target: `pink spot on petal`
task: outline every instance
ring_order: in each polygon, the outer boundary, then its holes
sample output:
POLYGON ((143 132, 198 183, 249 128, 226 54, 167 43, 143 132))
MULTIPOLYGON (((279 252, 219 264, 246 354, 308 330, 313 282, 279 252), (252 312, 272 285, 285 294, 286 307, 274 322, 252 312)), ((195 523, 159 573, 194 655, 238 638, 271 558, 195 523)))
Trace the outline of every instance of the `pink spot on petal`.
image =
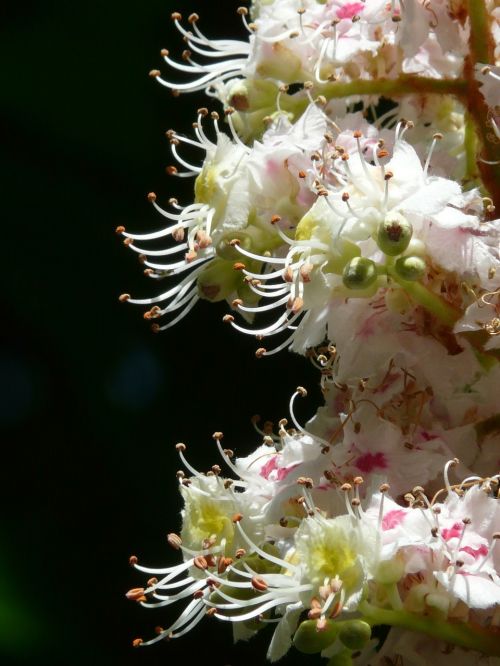
POLYGON ((464 551, 476 559, 480 556, 486 557, 488 555, 489 551, 488 547, 483 544, 478 547, 474 548, 470 546, 466 546, 460 549, 460 551, 464 551))
POLYGON ((387 462, 385 456, 382 452, 378 452, 374 454, 369 451, 361 456, 356 460, 354 464, 361 472, 368 473, 372 472, 375 468, 384 469, 388 467, 387 462))
POLYGON ((336 11, 337 18, 342 19, 351 19, 363 11, 365 5, 361 2, 349 2, 346 3, 336 11))
POLYGON ((270 474, 277 468, 277 460, 278 456, 276 454, 266 462, 262 467, 260 471, 260 476, 264 477, 265 479, 269 479, 270 474))
POLYGON ((385 532, 385 530, 393 529, 399 525, 403 521, 406 516, 406 512, 401 509, 395 509, 390 511, 383 517, 382 524, 382 528, 385 532))
POLYGON ((288 467, 284 467, 278 468, 277 473, 277 480, 280 481, 286 478, 290 472, 297 467, 298 467, 298 464, 293 464, 288 467))
POLYGON ((457 538, 461 536, 463 529, 463 524, 459 523, 455 523, 451 528, 443 528, 441 531, 442 537, 447 541, 452 538, 457 538))

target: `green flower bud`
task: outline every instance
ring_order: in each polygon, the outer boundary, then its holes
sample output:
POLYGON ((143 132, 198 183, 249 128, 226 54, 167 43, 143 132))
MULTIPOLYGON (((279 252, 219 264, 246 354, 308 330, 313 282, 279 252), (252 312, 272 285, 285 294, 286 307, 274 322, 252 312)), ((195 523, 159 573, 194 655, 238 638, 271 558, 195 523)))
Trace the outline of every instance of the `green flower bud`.
POLYGON ((377 232, 376 241, 380 249, 387 255, 392 256, 396 256, 404 252, 408 246, 411 240, 413 232, 412 225, 399 213, 393 212, 388 214, 385 218, 379 225, 377 232))
POLYGON ((345 266, 342 274, 343 284, 349 289, 358 290, 362 290, 367 288, 375 282, 377 278, 377 270, 376 265, 372 260, 362 257, 354 257, 345 266))
POLYGON ((371 637, 371 628, 369 624, 362 620, 357 619, 355 620, 347 621, 342 624, 339 634, 339 640, 348 648, 352 650, 358 650, 364 648, 370 639, 371 637))
POLYGON ((421 257, 413 256, 405 256, 397 259, 395 263, 395 270, 398 276, 404 280, 413 281, 417 280, 423 277, 426 271, 426 263, 421 257))
POLYGON ((336 640, 339 630, 338 623, 334 622, 330 620, 326 620, 325 627, 318 632, 316 620, 305 620, 299 626, 293 637, 294 646, 300 651, 307 654, 312 654, 320 652, 329 646, 336 640))

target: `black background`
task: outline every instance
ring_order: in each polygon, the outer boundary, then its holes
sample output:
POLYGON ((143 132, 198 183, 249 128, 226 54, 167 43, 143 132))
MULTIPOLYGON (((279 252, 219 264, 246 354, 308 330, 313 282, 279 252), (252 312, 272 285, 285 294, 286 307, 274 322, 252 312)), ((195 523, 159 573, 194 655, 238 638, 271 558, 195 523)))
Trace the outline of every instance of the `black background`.
MULTIPOLYGON (((2 255, 0 378, 0 425, 2 429, 0 552, 0 660, 2 664, 126 665, 145 666, 185 661, 216 666, 264 663, 269 634, 233 647, 229 626, 208 619, 185 638, 141 650, 130 647, 135 636, 151 637, 155 626, 174 618, 176 610, 147 611, 124 599, 126 589, 143 584, 143 578, 127 565, 131 553, 155 567, 175 562, 178 556, 166 545, 165 533, 179 529, 180 502, 174 473, 179 466, 173 444, 182 440, 189 445, 189 457, 201 470, 218 461, 211 433, 223 429, 226 445, 245 456, 259 441, 249 422, 254 412, 275 420, 287 415, 288 398, 298 383, 313 388, 317 377, 305 360, 284 352, 278 358, 254 360, 255 340, 237 334, 220 321, 228 306, 202 303, 177 327, 157 336, 150 333, 139 308, 118 304, 117 295, 124 291, 151 296, 156 285, 146 280, 132 252, 126 250, 113 232, 118 224, 140 232, 160 227, 161 220, 144 198, 147 191, 156 190, 161 204, 175 194, 183 204, 192 200, 192 183, 168 178, 163 169, 172 162, 163 132, 170 127, 188 132, 198 106, 208 104, 201 94, 176 98, 146 75, 150 69, 161 66, 160 48, 166 47, 179 56, 184 44, 168 19, 172 10, 200 13, 207 35, 247 37, 235 12, 239 2, 176 1, 37 2, 28 0, 4 4, 0 10, 2 255)), ((302 402, 301 419, 312 415, 318 394, 302 402)), ((297 655, 292 652, 282 663, 292 664, 297 655)))

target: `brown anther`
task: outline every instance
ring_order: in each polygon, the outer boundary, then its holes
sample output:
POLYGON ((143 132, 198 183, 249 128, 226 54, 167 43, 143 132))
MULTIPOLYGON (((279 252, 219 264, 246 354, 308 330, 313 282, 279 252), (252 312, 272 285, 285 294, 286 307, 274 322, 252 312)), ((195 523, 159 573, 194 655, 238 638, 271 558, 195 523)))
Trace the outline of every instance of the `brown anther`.
POLYGON ((353 498, 351 501, 351 505, 352 507, 356 507, 360 506, 361 502, 359 498, 353 498))
POLYGON ((273 225, 279 222, 280 222, 281 218, 279 215, 276 214, 272 216, 270 221, 273 225))
POLYGON ((183 478, 181 482, 183 486, 188 487, 191 485, 191 480, 186 478, 183 478))
POLYGON ((223 434, 221 431, 217 431, 213 433, 212 438, 215 440, 219 441, 223 439, 223 434))
POLYGON ((125 226, 121 225, 116 227, 115 232, 116 234, 120 235, 124 233, 126 229, 125 230, 125 226))
POLYGON ((234 483, 232 479, 225 479, 223 484, 225 489, 228 490, 233 484, 234 483))
POLYGON ((147 585, 148 587, 152 587, 156 585, 158 582, 158 578, 154 577, 152 577, 147 581, 147 585))
POLYGON ((492 535, 492 539, 495 540, 496 540, 500 539, 500 532, 494 532, 492 535))
POLYGON ((351 20, 353 24, 354 23, 355 23, 359 21, 361 17, 358 15, 354 15, 351 20))
POLYGON ((156 334, 160 332, 161 330, 161 328, 159 324, 155 323, 154 322, 151 326, 151 331, 156 334))
POLYGON ((307 397, 307 391, 304 387, 300 386, 299 385, 296 389, 296 392, 302 397, 307 397))
POLYGON ((280 527, 281 526, 285 528, 288 526, 288 521, 285 517, 281 517, 279 520, 280 527))
POLYGON ((165 48, 164 48, 160 50, 160 55, 164 57, 168 57, 169 55, 169 50, 165 48))
POLYGON ((443 138, 443 134, 438 132, 433 135, 433 139, 440 140, 444 139, 443 138))
POLYGON ((194 592, 192 596, 193 596, 194 599, 199 599, 203 598, 204 594, 203 590, 198 590, 194 592))
POLYGON ((283 277, 284 281, 289 283, 293 282, 294 276, 293 270, 290 266, 286 266, 288 267, 284 270, 283 277))
POLYGON ((243 305, 243 303, 242 299, 238 298, 237 298, 233 300, 231 304, 234 309, 235 307, 235 309, 243 305))
POLYGON ((328 132, 324 134, 324 139, 329 143, 333 143, 334 139, 334 137, 328 132))
POLYGON ((393 14, 391 17, 392 22, 397 23, 401 22, 402 18, 401 16, 397 14, 393 14))
POLYGON ((193 563, 195 567, 201 570, 205 570, 208 568, 208 564, 206 559, 204 556, 198 555, 200 556, 196 556, 193 560, 193 563))
POLYGON ((301 169, 298 173, 299 178, 304 179, 306 178, 306 172, 302 170, 301 169))
POLYGON ((327 104, 327 100, 325 96, 321 95, 317 95, 319 96, 315 100, 317 104, 321 106, 325 106, 327 104))
POLYGON ((207 609, 205 614, 207 615, 205 616, 212 617, 217 611, 218 610, 214 607, 207 609))
POLYGON ((303 8, 299 8, 297 11, 297 12, 299 15, 303 15, 304 14, 306 10, 303 8))
POLYGON ((141 638, 137 638, 132 641, 132 645, 135 649, 136 648, 143 644, 143 639, 141 638))
POLYGON ((393 172, 389 171, 386 171, 384 175, 384 180, 386 181, 390 180, 394 176, 393 172))
POLYGON ((322 446, 321 450, 321 454, 325 455, 329 453, 330 451, 330 447, 328 446, 322 446))
POLYGON ((180 470, 176 471, 176 478, 179 479, 183 479, 185 476, 185 474, 183 470, 180 470))
POLYGON ((432 508, 432 510, 435 515, 439 515, 441 512, 441 508, 438 506, 436 506, 432 508))
POLYGON ((390 152, 385 149, 380 149, 382 150, 377 151, 377 157, 379 158, 383 158, 388 156, 390 152))
POLYGON ((310 90, 314 87, 314 83, 311 81, 305 81, 303 85, 304 89, 309 90, 310 90))
POLYGON ((246 266, 243 262, 235 262, 233 265, 233 269, 239 271, 243 270, 247 267, 246 266))
POLYGON ((126 293, 119 295, 118 301, 122 303, 127 301, 131 298, 130 294, 126 293))
POLYGON ((178 21, 182 20, 182 15, 178 12, 173 12, 171 15, 171 19, 174 21, 178 21))
POLYGON ((140 587, 142 588, 133 588, 128 591, 125 595, 127 599, 135 601, 141 601, 145 600, 144 592, 145 592, 144 588, 140 587))
POLYGON ((191 25, 199 20, 199 15, 195 13, 189 14, 188 21, 191 25))
MULTIPOLYGON (((289 39, 294 39, 296 38, 301 34, 297 31, 293 31, 288 34, 289 39)), ((287 88, 288 90, 288 86, 286 86, 287 88)))
POLYGON ((268 588, 268 584, 266 582, 263 578, 258 576, 254 576, 251 580, 252 587, 256 590, 261 592, 265 592, 268 588))
POLYGON ((180 442, 176 444, 175 447, 178 452, 183 452, 186 450, 186 446, 184 443, 180 442))
POLYGON ((126 238, 123 240, 123 244, 126 246, 132 245, 133 243, 133 239, 131 238, 126 238))
POLYGON ((224 109, 224 114, 225 116, 229 116, 235 113, 235 108, 230 106, 224 109))
POLYGON ((297 295, 294 299, 290 299, 287 304, 287 306, 291 311, 294 314, 298 313, 302 308, 304 304, 304 302, 302 298, 298 296, 297 295))
POLYGON ((216 111, 212 111, 210 114, 212 120, 218 121, 220 117, 218 113, 216 111))
POLYGON ((350 159, 350 155, 347 153, 343 153, 341 156, 341 160, 345 162, 349 160, 350 159))
POLYGON ((414 444, 408 441, 404 442, 404 447, 410 450, 413 450, 415 448, 414 444))
POLYGON ((171 233, 172 237, 176 242, 180 242, 184 239, 185 235, 185 231, 183 227, 181 226, 177 226, 179 227, 174 228, 171 233))
POLYGON ((354 425, 353 429, 355 434, 359 434, 360 430, 361 432, 361 427, 362 427, 360 422, 355 422, 354 425))
POLYGON ((347 202, 349 200, 350 196, 348 192, 344 192, 342 195, 342 200, 343 202, 347 202))
POLYGON ((138 559, 137 556, 133 555, 129 557, 129 562, 130 566, 134 566, 138 563, 138 559))
POLYGON ((470 518, 466 517, 462 519, 462 523, 465 525, 470 525, 472 521, 471 520, 470 518))
POLYGON ((242 7, 238 7, 236 11, 238 15, 243 16, 244 16, 248 15, 248 11, 247 7, 246 7, 240 6, 242 7))
POLYGON ((404 495, 404 499, 409 505, 413 505, 415 502, 415 498, 411 493, 407 493, 404 495))
POLYGON ((214 555, 210 554, 209 554, 205 556, 206 561, 209 568, 211 567, 215 567, 216 563, 216 559, 214 555))
POLYGON ((233 523, 237 523, 241 521, 243 519, 243 515, 240 513, 235 513, 232 517, 231 519, 233 523))
POLYGON ((151 71, 150 69, 149 76, 152 78, 157 78, 161 76, 161 74, 160 70, 156 69, 152 69, 151 71))
POLYGON ((390 485, 386 483, 384 483, 379 486, 379 492, 384 493, 388 492, 390 489, 390 485))
POLYGON ((167 175, 172 176, 177 174, 178 173, 178 169, 173 165, 170 165, 165 168, 167 175))
POLYGON ((182 545, 182 540, 178 534, 174 533, 169 533, 167 536, 167 541, 170 546, 176 550, 180 549, 182 545))
POLYGON ((233 450, 229 449, 223 449, 223 452, 226 457, 230 458, 230 459, 234 457, 234 453, 233 450))
POLYGON ((353 133, 353 137, 357 139, 362 138, 362 132, 359 130, 355 130, 353 133))
POLYGON ((201 107, 197 109, 197 114, 203 117, 205 117, 207 116, 209 112, 207 108, 205 107, 201 107))
POLYGON ((464 561, 460 560, 456 560, 455 563, 455 565, 459 568, 463 567, 464 565, 464 561))
POLYGON ((317 191, 318 196, 325 196, 325 197, 329 196, 329 193, 327 189, 323 187, 319 187, 317 191))
POLYGON ((234 317, 232 315, 228 314, 227 314, 223 316, 222 321, 225 323, 230 323, 234 321, 234 317))
POLYGON ((308 611, 308 618, 312 620, 317 620, 321 617, 322 613, 322 609, 320 608, 316 608, 312 609, 308 611))
POLYGON ((155 192, 149 192, 147 195, 147 200, 152 203, 155 202, 157 197, 155 192))
POLYGON ((425 491, 423 487, 421 486, 415 486, 412 490, 412 494, 415 496, 425 494, 425 491))
POLYGON ((305 487, 309 489, 313 489, 313 480, 309 477, 305 477, 301 476, 297 478, 297 484, 305 487))
POLYGON ((310 282, 311 280, 311 274, 314 268, 313 264, 308 263, 304 263, 306 264, 302 264, 299 270, 299 273, 304 283, 310 282))
POLYGON ((274 446, 274 441, 272 437, 268 435, 264 435, 263 440, 263 444, 267 446, 272 447, 274 446))
POLYGON ((144 254, 139 254, 138 257, 137 256, 139 262, 143 264, 147 261, 147 256, 144 254))
POLYGON ((435 539, 438 536, 439 532, 438 528, 436 527, 432 527, 431 530, 431 534, 435 539))
POLYGON ((363 477, 359 476, 357 476, 353 478, 353 481, 354 485, 358 485, 358 486, 364 483, 364 481, 363 477))
POLYGON ((212 473, 217 476, 220 475, 221 471, 221 467, 219 465, 215 464, 214 464, 211 469, 212 473))
POLYGON ((345 491, 343 492, 348 492, 352 490, 352 488, 351 484, 347 483, 345 483, 341 485, 340 490, 345 491))
POLYGON ((235 556, 238 560, 246 555, 246 550, 243 548, 238 548, 235 552, 235 556))

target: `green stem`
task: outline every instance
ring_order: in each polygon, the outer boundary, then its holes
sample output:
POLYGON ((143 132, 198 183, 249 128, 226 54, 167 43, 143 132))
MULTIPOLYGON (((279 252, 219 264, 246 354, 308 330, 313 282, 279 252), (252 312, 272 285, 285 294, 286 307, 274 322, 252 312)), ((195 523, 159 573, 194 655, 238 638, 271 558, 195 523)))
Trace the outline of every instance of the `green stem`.
POLYGON ((466 161, 464 179, 465 183, 468 184, 473 185, 479 176, 476 159, 477 145, 477 138, 475 128, 474 121, 470 113, 466 112, 465 117, 464 145, 466 161))
POLYGON ((466 648, 475 650, 491 656, 500 656, 500 642, 498 633, 490 631, 479 626, 465 623, 454 623, 439 619, 419 615, 404 611, 397 611, 377 608, 364 601, 359 608, 365 621, 372 626, 379 625, 389 625, 423 633, 434 638, 466 648))
POLYGON ((441 298, 441 297, 430 290, 424 285, 418 282, 414 282, 403 280, 398 276, 394 269, 388 267, 387 271, 394 281, 401 285, 406 292, 420 305, 430 312, 435 315, 440 322, 447 326, 453 326, 460 317, 462 313, 441 298))
MULTIPOLYGON (((314 92, 325 97, 326 100, 360 95, 395 96, 420 92, 466 97, 467 83, 464 79, 438 79, 409 75, 402 75, 395 79, 358 80, 347 82, 334 82, 314 87, 314 92)), ((310 101, 305 97, 297 99, 293 96, 281 95, 280 104, 283 109, 299 115, 306 109, 310 101)))
POLYGON ((478 167, 485 185, 489 191, 496 207, 500 208, 500 142, 494 133, 491 123, 491 111, 486 104, 475 76, 474 68, 478 64, 494 63, 494 43, 491 30, 491 17, 483 0, 468 0, 468 12, 470 23, 469 54, 464 63, 464 76, 468 82, 466 99, 468 110, 474 121, 477 134, 482 144, 482 159, 478 161, 478 167))

